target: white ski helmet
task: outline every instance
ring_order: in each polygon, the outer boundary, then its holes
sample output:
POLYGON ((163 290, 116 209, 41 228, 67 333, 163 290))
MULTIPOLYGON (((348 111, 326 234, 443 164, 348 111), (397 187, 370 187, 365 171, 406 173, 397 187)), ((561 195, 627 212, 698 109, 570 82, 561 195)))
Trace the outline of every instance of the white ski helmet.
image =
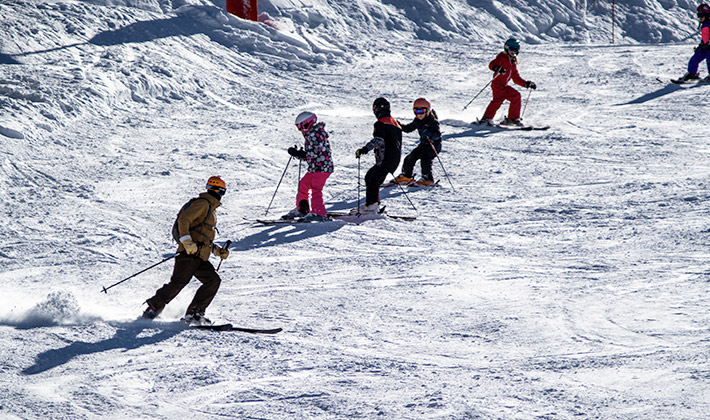
POLYGON ((316 114, 308 111, 304 111, 297 116, 295 120, 295 124, 299 130, 303 131, 307 131, 317 122, 317 118, 316 114))

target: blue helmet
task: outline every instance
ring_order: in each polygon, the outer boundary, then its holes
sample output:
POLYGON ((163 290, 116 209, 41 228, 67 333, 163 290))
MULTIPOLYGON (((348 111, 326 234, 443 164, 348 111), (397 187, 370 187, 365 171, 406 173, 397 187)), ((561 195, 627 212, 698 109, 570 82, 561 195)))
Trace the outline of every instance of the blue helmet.
POLYGON ((514 38, 509 38, 504 44, 504 49, 508 51, 510 51, 516 54, 518 53, 520 48, 520 44, 518 40, 514 38))

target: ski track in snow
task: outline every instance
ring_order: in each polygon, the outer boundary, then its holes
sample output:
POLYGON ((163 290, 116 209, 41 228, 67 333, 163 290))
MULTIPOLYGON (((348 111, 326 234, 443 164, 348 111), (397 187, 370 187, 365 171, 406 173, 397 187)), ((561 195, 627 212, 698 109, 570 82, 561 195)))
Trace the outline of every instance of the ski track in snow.
MULTIPOLYGON (((708 410, 708 280, 707 199, 710 195, 706 116, 707 86, 665 86, 655 80, 682 72, 691 45, 523 45, 519 67, 522 76, 539 84, 524 112, 527 123, 552 125, 548 132, 493 132, 468 123, 481 115, 490 97, 486 92, 465 111, 460 109, 490 79, 485 66, 501 48, 490 43, 443 43, 401 39, 382 50, 353 40, 362 52, 330 56, 319 53, 284 54, 278 35, 257 35, 253 50, 233 51, 216 41, 217 30, 211 36, 182 34, 112 43, 106 35, 93 44, 51 50, 47 45, 30 45, 30 50, 47 52, 20 56, 0 79, 0 98, 24 124, 5 127, 0 168, 6 224, 0 227, 0 278, 6 286, 0 301, 0 418, 33 418, 456 419, 704 419, 708 410), (353 152, 371 138, 371 101, 380 94, 389 97, 396 118, 410 122, 412 99, 427 96, 440 116, 445 139, 441 158, 456 188, 452 191, 437 161, 433 163, 441 188, 407 190, 416 212, 398 188, 383 189, 380 197, 392 214, 419 214, 417 221, 377 220, 357 225, 334 223, 261 227, 243 220, 262 215, 288 159, 286 148, 303 141, 291 122, 301 109, 315 110, 330 132, 336 168, 324 191, 328 208, 340 211, 357 205, 357 162, 353 152), (171 261, 101 295, 100 289, 168 256, 174 249, 169 234, 176 211, 216 172, 228 181, 229 190, 218 213, 221 240, 233 239, 230 258, 221 265, 222 287, 207 314, 243 326, 285 328, 278 336, 260 336, 187 330, 176 323, 197 287, 194 281, 166 309, 159 323, 136 321, 142 302, 171 276, 171 261)), ((38 17, 63 13, 119 23, 161 17, 158 10, 100 9, 83 2, 39 2, 38 17)), ((290 166, 269 214, 278 216, 292 208, 299 168, 290 166)), ((224 34, 220 41, 247 45, 247 35, 224 34)), ((403 154, 415 147, 415 134, 404 134, 403 154)), ((362 176, 373 162, 370 154, 362 159, 362 176)), ((193 18, 202 9, 184 9, 193 18)))

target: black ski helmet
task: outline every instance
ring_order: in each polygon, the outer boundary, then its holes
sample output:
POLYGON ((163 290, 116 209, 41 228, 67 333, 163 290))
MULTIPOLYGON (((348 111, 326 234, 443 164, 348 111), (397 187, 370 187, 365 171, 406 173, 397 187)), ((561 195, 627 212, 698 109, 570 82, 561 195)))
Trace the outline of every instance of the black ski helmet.
POLYGON ((390 103, 383 97, 379 97, 374 101, 372 106, 374 115, 379 119, 385 117, 390 116, 390 103))

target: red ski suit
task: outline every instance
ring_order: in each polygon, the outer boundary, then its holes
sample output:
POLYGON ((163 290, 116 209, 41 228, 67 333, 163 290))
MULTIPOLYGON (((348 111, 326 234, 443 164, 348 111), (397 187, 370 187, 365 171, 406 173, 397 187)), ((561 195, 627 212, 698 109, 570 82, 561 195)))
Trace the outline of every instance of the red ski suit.
POLYGON ((493 119, 497 111, 505 100, 510 100, 510 105, 508 115, 508 119, 516 119, 520 118, 521 101, 521 94, 514 88, 507 85, 511 78, 513 82, 521 86, 525 87, 526 81, 520 77, 516 64, 517 59, 512 57, 505 52, 501 52, 494 60, 489 63, 489 67, 492 71, 494 66, 500 66, 505 69, 505 73, 496 73, 491 84, 493 99, 485 110, 484 117, 493 119))

